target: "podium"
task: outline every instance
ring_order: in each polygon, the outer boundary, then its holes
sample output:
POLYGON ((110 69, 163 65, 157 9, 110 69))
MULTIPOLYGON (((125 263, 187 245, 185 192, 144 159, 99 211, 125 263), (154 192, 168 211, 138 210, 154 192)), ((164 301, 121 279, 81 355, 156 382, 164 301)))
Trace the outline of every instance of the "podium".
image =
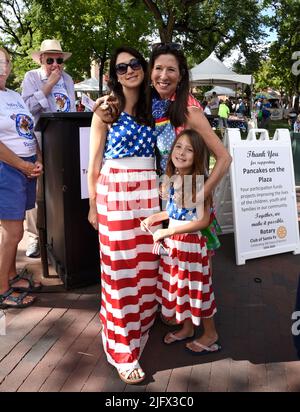
POLYGON ((92 113, 59 113, 42 113, 35 130, 41 131, 44 172, 43 178, 44 182, 44 204, 43 208, 46 249, 49 260, 62 280, 66 289, 81 287, 100 282, 100 268, 98 234, 88 222, 89 199, 81 199, 79 127, 90 127, 92 113))

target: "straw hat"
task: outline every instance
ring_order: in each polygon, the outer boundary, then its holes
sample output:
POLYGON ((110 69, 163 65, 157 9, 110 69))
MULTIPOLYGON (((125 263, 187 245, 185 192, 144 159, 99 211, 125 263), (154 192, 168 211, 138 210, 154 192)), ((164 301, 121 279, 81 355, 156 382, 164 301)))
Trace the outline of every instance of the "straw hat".
POLYGON ((40 51, 33 51, 31 54, 32 59, 39 64, 40 64, 40 56, 45 53, 59 53, 63 54, 64 61, 70 58, 72 54, 73 53, 67 52, 63 52, 59 41, 55 39, 47 39, 42 42, 40 47, 40 51))

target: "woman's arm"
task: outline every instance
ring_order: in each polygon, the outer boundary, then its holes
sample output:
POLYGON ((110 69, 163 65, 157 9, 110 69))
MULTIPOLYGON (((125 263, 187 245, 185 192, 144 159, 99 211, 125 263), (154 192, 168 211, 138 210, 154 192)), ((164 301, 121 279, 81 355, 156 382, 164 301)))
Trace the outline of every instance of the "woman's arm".
POLYGON ((213 131, 208 121, 202 111, 202 110, 195 107, 189 107, 187 120, 186 127, 193 129, 199 133, 202 137, 205 143, 216 159, 215 165, 209 177, 206 181, 204 187, 204 194, 205 200, 213 191, 217 185, 228 170, 232 159, 226 148, 224 146, 217 135, 213 131))
POLYGON ((99 108, 93 115, 92 119, 90 137, 89 163, 88 170, 88 184, 89 200, 90 208, 88 216, 88 220, 95 229, 98 229, 97 217, 96 198, 96 186, 100 171, 102 162, 105 143, 107 135, 107 126, 102 122, 101 118, 98 113, 99 108))
POLYGON ((32 173, 34 172, 35 166, 33 163, 25 161, 18 156, 5 145, 4 143, 0 142, 0 160, 15 168, 19 170, 23 173, 28 177, 32 177, 32 173))
POLYGON ((205 228, 209 226, 210 216, 210 205, 207 201, 204 209, 202 218, 198 220, 194 221, 187 222, 186 224, 179 225, 174 227, 170 227, 166 229, 158 229, 153 235, 154 241, 157 241, 166 238, 164 237, 169 237, 175 234, 182 234, 194 232, 198 231, 205 228))

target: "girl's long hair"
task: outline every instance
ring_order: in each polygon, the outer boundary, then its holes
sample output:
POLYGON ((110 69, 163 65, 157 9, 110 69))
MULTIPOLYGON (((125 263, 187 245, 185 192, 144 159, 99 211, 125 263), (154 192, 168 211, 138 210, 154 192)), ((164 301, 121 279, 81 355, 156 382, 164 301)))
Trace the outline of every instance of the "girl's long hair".
POLYGON ((120 82, 118 82, 118 78, 115 67, 117 58, 119 54, 123 52, 128 53, 139 60, 142 66, 142 70, 144 71, 144 77, 143 81, 140 86, 139 93, 139 97, 137 102, 134 108, 136 121, 139 123, 148 125, 153 127, 152 108, 147 104, 146 97, 146 86, 148 73, 147 69, 148 65, 142 54, 135 49, 128 46, 121 46, 115 50, 112 56, 111 55, 109 74, 108 86, 110 90, 119 101, 119 112, 123 111, 125 106, 125 98, 122 86, 120 82))
POLYGON ((181 79, 177 87, 175 100, 171 102, 168 110, 166 114, 167 117, 170 118, 171 124, 176 127, 182 126, 186 123, 186 119, 188 112, 187 108, 187 104, 189 93, 189 74, 187 61, 181 49, 173 48, 171 42, 170 44, 166 43, 159 46, 161 47, 154 48, 150 57, 149 64, 149 74, 148 79, 147 100, 149 105, 153 96, 159 97, 159 95, 155 89, 151 87, 151 74, 155 64, 156 59, 161 55, 167 54, 171 54, 176 58, 179 68, 181 79))

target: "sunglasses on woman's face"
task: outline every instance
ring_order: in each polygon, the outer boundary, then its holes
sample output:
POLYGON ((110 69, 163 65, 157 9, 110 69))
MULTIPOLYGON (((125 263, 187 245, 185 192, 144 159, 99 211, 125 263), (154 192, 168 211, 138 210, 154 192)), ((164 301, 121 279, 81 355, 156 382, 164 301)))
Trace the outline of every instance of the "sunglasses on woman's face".
POLYGON ((62 57, 54 58, 53 58, 50 57, 46 59, 46 63, 49 65, 52 65, 54 62, 55 60, 57 64, 61 64, 65 61, 64 60, 62 57))
POLYGON ((152 51, 161 50, 167 50, 165 51, 172 50, 181 50, 181 44, 177 43, 173 43, 172 42, 168 43, 156 43, 152 45, 152 51))
POLYGON ((136 71, 140 69, 141 69, 142 66, 140 61, 137 59, 131 59, 129 63, 120 63, 115 66, 116 73, 120 75, 122 75, 126 73, 129 66, 132 70, 136 71))

